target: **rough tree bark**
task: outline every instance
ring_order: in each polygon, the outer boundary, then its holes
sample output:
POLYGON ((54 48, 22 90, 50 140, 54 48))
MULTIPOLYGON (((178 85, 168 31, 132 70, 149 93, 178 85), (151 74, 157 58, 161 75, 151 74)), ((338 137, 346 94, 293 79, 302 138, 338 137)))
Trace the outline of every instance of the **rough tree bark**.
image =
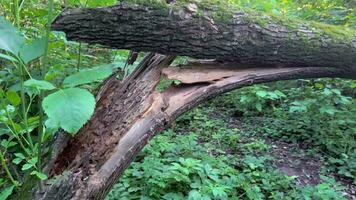
POLYGON ((263 17, 263 27, 255 15, 237 11, 230 20, 215 23, 210 12, 198 15, 194 5, 174 9, 173 12, 140 5, 121 4, 110 8, 68 10, 62 13, 53 24, 54 29, 64 31, 69 39, 119 48, 158 52, 148 54, 133 73, 120 83, 113 75, 102 87, 94 115, 78 134, 67 143, 54 159, 53 165, 49 170, 53 184, 46 185, 43 191, 37 191, 36 199, 103 199, 113 185, 139 152, 152 137, 164 129, 181 114, 212 97, 234 89, 259 83, 291 79, 325 77, 356 78, 356 37, 354 32, 331 34, 319 27, 293 22, 298 25, 288 26, 272 17, 263 17), (186 55, 195 58, 216 60, 200 63, 192 63, 178 67, 169 67, 176 55, 186 55), (160 93, 154 89, 162 76, 181 81, 180 85, 172 86, 160 93))
POLYGON ((63 12, 55 21, 53 25, 54 30, 64 31, 70 40, 86 42, 90 44, 101 44, 109 47, 121 49, 132 49, 138 51, 155 52, 163 54, 183 55, 200 59, 216 59, 224 62, 229 61, 256 67, 331 67, 346 68, 355 74, 356 52, 356 31, 334 26, 308 22, 303 22, 273 17, 259 13, 237 11, 232 15, 230 20, 214 17, 218 11, 207 12, 204 16, 191 5, 182 8, 178 7, 172 11, 160 8, 153 8, 137 5, 121 4, 113 7, 93 9, 74 9, 63 12))

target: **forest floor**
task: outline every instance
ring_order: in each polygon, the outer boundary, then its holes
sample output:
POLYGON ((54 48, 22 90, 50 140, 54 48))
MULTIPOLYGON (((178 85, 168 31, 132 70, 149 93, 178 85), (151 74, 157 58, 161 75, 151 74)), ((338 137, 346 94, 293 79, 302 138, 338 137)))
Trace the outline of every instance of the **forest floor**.
MULTIPOLYGON (((316 185, 323 183, 323 180, 320 178, 323 174, 322 170, 325 165, 323 161, 325 156, 313 149, 313 145, 307 143, 287 142, 271 137, 259 135, 258 134, 249 138, 253 140, 264 140, 267 145, 270 146, 270 151, 266 152, 265 153, 273 158, 269 164, 283 173, 289 176, 294 177, 297 184, 301 186, 316 185)), ((227 119, 226 122, 230 128, 236 128, 240 130, 245 130, 251 128, 242 121, 244 121, 243 117, 237 117, 228 112, 214 108, 216 110, 212 116, 227 119)), ((345 187, 345 191, 349 200, 356 200, 356 184, 351 181, 353 180, 346 179, 340 176, 336 173, 332 174, 332 176, 345 187)), ((254 120, 259 121, 263 120, 263 118, 257 118, 254 120)))
MULTIPOLYGON (((106 200, 127 199, 141 199, 154 200, 158 199, 175 200, 206 200, 210 199, 225 200, 245 199, 250 200, 276 199, 291 200, 297 199, 314 200, 324 200, 345 199, 356 200, 356 186, 352 179, 343 177, 336 173, 329 165, 327 152, 322 152, 321 148, 309 141, 302 141, 292 140, 293 136, 274 131, 276 129, 280 130, 282 124, 275 124, 275 119, 266 112, 262 114, 247 114, 237 110, 238 106, 231 104, 236 99, 225 96, 206 103, 192 110, 181 117, 173 124, 171 128, 156 136, 142 151, 109 195, 106 200)), ((315 133, 309 137, 319 137, 315 133)), ((282 118, 277 120, 286 120, 282 118)))

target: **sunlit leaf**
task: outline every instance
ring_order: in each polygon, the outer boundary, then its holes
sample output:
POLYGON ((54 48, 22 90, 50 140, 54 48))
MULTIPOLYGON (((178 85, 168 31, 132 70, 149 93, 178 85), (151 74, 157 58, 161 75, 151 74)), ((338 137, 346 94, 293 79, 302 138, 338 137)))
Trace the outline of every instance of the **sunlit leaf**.
POLYGON ((267 94, 267 91, 262 91, 264 90, 260 91, 257 91, 256 94, 258 97, 262 97, 262 98, 267 96, 268 92, 267 94))
POLYGON ((20 57, 26 64, 33 60, 34 60, 42 56, 45 52, 45 46, 46 42, 44 38, 39 38, 35 40, 32 43, 24 45, 20 50, 19 55, 20 57))
POLYGON ((103 67, 99 67, 92 69, 83 70, 77 73, 67 77, 64 79, 63 84, 66 87, 74 87, 80 85, 94 82, 102 80, 106 78, 112 74, 113 70, 114 69, 110 66, 105 66, 103 67))
POLYGON ((12 25, 12 24, 7 21, 4 17, 0 16, 0 49, 3 50, 7 51, 12 53, 12 54, 17 56, 21 48, 25 43, 25 40, 21 33, 16 30, 12 25))
POLYGON ((42 105, 44 109, 50 120, 52 120, 54 124, 59 124, 61 128, 72 134, 76 133, 90 118, 94 111, 95 105, 95 98, 91 93, 86 90, 77 88, 70 88, 68 89, 60 90, 46 97, 43 102, 42 105))
POLYGON ((32 171, 31 174, 31 175, 35 175, 37 177, 41 180, 42 180, 42 181, 47 179, 48 178, 47 175, 44 174, 40 172, 36 171, 32 171))
POLYGON ((13 106, 16 106, 20 104, 21 103, 21 99, 19 95, 14 91, 12 90, 10 90, 6 92, 7 99, 8 99, 13 106))
POLYGON ((24 86, 27 87, 31 88, 35 88, 39 90, 52 90, 57 88, 51 83, 47 81, 42 80, 30 79, 26 81, 25 80, 24 86))
POLYGON ((7 187, 0 192, 0 199, 2 200, 6 200, 12 193, 15 186, 13 185, 14 186, 7 187))
POLYGON ((27 163, 23 165, 21 169, 23 171, 25 171, 33 167, 34 165, 27 163))
POLYGON ((15 153, 16 158, 12 160, 13 163, 18 164, 25 159, 25 156, 21 153, 15 153))

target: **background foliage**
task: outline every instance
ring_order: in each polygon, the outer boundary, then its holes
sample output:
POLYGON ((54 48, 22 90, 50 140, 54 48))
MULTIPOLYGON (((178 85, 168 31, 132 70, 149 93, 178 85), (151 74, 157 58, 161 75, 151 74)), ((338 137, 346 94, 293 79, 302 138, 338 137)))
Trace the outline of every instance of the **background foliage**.
MULTIPOLYGON (((107 199, 322 199, 341 199, 345 194, 345 182, 349 185, 355 184, 356 175, 355 112, 355 81, 332 79, 319 79, 317 80, 303 80, 253 86, 227 94, 192 111, 180 118, 172 128, 156 138, 139 156, 113 190, 107 199), (267 153, 271 146, 267 140, 276 140, 298 145, 309 150, 309 154, 320 156, 324 164, 320 173, 324 178, 316 185, 298 185, 295 177, 289 177, 277 170, 273 163, 274 158, 267 153), (233 116, 238 119, 242 125, 234 128, 225 120, 233 116), (225 114, 217 117, 216 110, 225 114)), ((59 32, 49 32, 46 26, 64 7, 92 7, 113 5, 117 0, 59 0, 51 1, 29 0, 0 0, 0 159, 2 168, 0 170, 0 199, 5 199, 9 197, 26 199, 26 190, 47 177, 42 170, 51 151, 50 146, 59 127, 73 134, 91 117, 95 103, 94 96, 101 81, 115 71, 120 71, 119 79, 133 69, 124 69, 124 63, 129 52, 122 50, 113 50, 67 41, 64 34, 59 32)), ((356 0, 229 0, 225 3, 246 9, 258 10, 272 15, 315 21, 356 28, 356 0)), ((203 1, 219 7, 219 1, 203 1)), ((147 0, 148 4, 162 0, 147 0)), ((188 0, 193 3, 201 0, 188 0)))

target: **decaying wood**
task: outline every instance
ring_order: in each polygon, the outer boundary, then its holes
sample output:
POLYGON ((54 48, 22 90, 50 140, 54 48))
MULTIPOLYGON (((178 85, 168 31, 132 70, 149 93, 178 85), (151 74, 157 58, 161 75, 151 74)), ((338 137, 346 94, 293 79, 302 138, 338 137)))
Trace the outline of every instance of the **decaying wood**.
POLYGON ((183 113, 214 96, 239 88, 259 83, 302 78, 333 77, 356 78, 356 38, 352 36, 344 40, 336 39, 322 29, 311 25, 301 24, 292 28, 272 18, 266 17, 264 27, 248 13, 236 12, 230 21, 216 22, 207 12, 203 17, 198 15, 194 9, 176 9, 169 13, 156 8, 121 3, 114 7, 91 9, 74 9, 63 12, 54 22, 53 29, 65 31, 69 39, 104 45, 109 47, 156 52, 148 54, 132 74, 121 82, 117 81, 114 75, 105 82, 97 98, 97 106, 91 119, 63 149, 57 153, 52 166, 48 169, 52 184, 48 182, 43 192, 37 192, 36 198, 52 200, 83 199, 103 199, 135 157, 150 139, 156 134, 168 127, 170 123, 183 113), (176 67, 169 67, 175 56, 170 55, 186 55, 194 58, 213 59, 208 62, 194 63, 176 67), (169 79, 181 81, 181 85, 173 85, 161 93, 157 92, 155 88, 162 76, 169 79))
POLYGON ((150 54, 142 62, 136 71, 120 85, 112 85, 110 80, 102 87, 105 88, 105 95, 99 100, 94 116, 69 143, 58 156, 51 172, 52 177, 59 175, 64 172, 69 173, 68 177, 54 185, 48 185, 44 193, 38 195, 38 199, 103 199, 124 171, 147 142, 156 134, 163 130, 181 114, 202 102, 219 94, 238 88, 253 84, 288 79, 316 77, 333 77, 336 69, 320 68, 247 68, 231 65, 222 67, 220 63, 212 63, 206 68, 190 66, 181 66, 177 68, 168 67, 175 57, 150 54), (160 80, 161 74, 182 81, 181 85, 171 87, 159 94, 154 88, 160 80), (184 79, 189 76, 193 81, 184 79), (214 72, 210 75, 209 71, 214 72))

